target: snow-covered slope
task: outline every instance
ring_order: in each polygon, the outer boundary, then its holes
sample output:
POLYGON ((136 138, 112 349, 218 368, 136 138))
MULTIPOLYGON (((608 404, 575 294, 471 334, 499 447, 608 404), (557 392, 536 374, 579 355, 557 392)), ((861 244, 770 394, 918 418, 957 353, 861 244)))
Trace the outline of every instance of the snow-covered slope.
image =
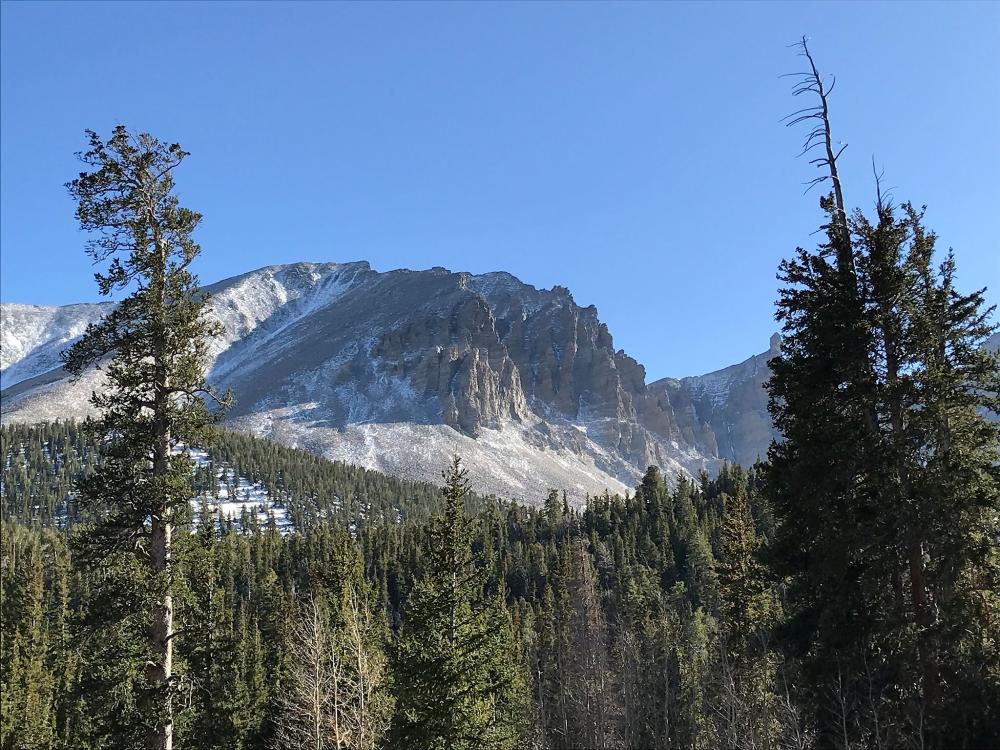
POLYGON ((0 387, 4 388, 49 371, 60 366, 59 353, 81 336, 88 324, 100 320, 110 310, 111 304, 76 304, 57 307, 20 304, 0 304, 0 387))
POLYGON ((295 529, 286 506, 275 501, 269 489, 262 482, 254 482, 236 472, 234 468, 223 462, 214 462, 206 451, 189 447, 184 450, 197 466, 211 466, 215 484, 214 491, 207 491, 190 500, 195 520, 201 522, 201 514, 217 519, 216 526, 224 519, 232 523, 234 527, 242 531, 244 514, 263 528, 273 521, 277 530, 283 535, 291 534, 295 529))
MULTIPOLYGON (((539 290, 501 272, 477 276, 443 270, 374 272, 366 262, 271 266, 211 285, 210 314, 223 324, 224 334, 212 343, 210 381, 234 390, 238 402, 228 418, 233 426, 315 452, 409 478, 436 481, 451 453, 463 454, 480 489, 531 501, 543 498, 548 487, 566 488, 578 502, 588 493, 625 490, 654 462, 670 474, 716 468, 723 456, 701 402, 721 403, 749 382, 759 383, 765 357, 751 370, 739 364, 732 374, 706 376, 697 389, 693 378, 679 400, 674 388, 646 387, 643 366, 614 347, 611 335, 593 307, 580 308, 566 289, 539 290)), ((32 422, 87 414, 89 393, 101 387, 101 375, 95 371, 72 383, 58 366, 58 353, 110 307, 78 304, 54 309, 4 304, 0 310, 3 320, 2 420, 32 422)))

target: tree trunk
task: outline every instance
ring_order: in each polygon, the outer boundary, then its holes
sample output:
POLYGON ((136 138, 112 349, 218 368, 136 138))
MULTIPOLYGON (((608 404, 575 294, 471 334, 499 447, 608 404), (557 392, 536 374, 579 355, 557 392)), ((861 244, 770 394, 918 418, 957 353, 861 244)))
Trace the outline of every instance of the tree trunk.
MULTIPOLYGON (((171 686, 172 672, 172 625, 173 613, 171 596, 168 590, 153 607, 149 638, 154 660, 148 671, 148 678, 155 687, 163 692, 164 706, 157 725, 151 729, 148 743, 151 750, 171 750, 173 735, 171 686)), ((158 513, 153 516, 151 534, 151 555, 154 575, 168 574, 170 558, 171 526, 165 506, 161 506, 158 513)))
MULTIPOLYGON (((158 693, 157 700, 163 700, 163 705, 158 715, 157 725, 151 729, 147 744, 153 750, 172 750, 173 729, 171 684, 172 678, 172 654, 173 616, 172 599, 169 588, 172 528, 168 504, 164 501, 159 504, 151 518, 150 548, 151 572, 158 585, 162 584, 165 588, 157 590, 159 599, 153 606, 149 634, 149 640, 154 662, 148 668, 148 678, 158 693)), ((156 432, 152 472, 154 480, 167 475, 169 470, 170 430, 165 417, 166 376, 159 378, 157 400, 163 405, 156 408, 155 431, 156 432)))
MULTIPOLYGON (((148 744, 154 750, 172 750, 173 731, 172 686, 173 609, 170 590, 171 540, 172 529, 169 497, 162 497, 151 518, 150 552, 152 573, 156 582, 159 601, 154 604, 150 629, 150 643, 154 661, 150 669, 150 679, 158 693, 157 699, 163 701, 156 726, 151 729, 148 744)), ((162 320, 166 313, 166 291, 167 249, 160 232, 155 212, 150 208, 150 221, 158 254, 159 267, 154 271, 151 291, 155 290, 156 309, 161 325, 154 329, 153 354, 155 371, 153 416, 154 442, 152 476, 154 482, 168 475, 170 470, 171 433, 168 410, 170 378, 167 370, 168 352, 164 332, 166 327, 162 320)))

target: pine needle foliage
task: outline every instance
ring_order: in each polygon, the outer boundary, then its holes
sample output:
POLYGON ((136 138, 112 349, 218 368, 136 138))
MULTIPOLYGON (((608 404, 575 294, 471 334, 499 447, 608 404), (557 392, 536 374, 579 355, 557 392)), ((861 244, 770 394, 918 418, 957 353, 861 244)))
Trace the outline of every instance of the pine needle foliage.
POLYGON ((199 290, 196 277, 188 270, 201 250, 191 237, 202 215, 181 206, 174 192, 173 170, 189 155, 177 144, 164 144, 149 134, 132 135, 120 124, 107 141, 88 130, 89 148, 78 156, 89 169, 66 185, 76 202, 80 228, 91 233, 86 252, 105 269, 94 274, 101 295, 129 292, 102 321, 91 325, 64 356, 65 367, 77 378, 93 366, 101 371, 102 385, 90 398, 100 416, 87 422, 86 428, 100 437, 102 464, 77 483, 81 503, 101 510, 101 519, 76 537, 82 559, 115 569, 119 591, 107 591, 108 605, 93 626, 120 626, 146 632, 146 647, 126 675, 114 675, 134 687, 137 710, 132 723, 144 728, 146 745, 166 749, 172 746, 174 702, 179 685, 173 670, 173 587, 172 534, 175 511, 189 502, 192 464, 181 448, 207 442, 216 416, 205 404, 206 397, 226 407, 229 396, 217 397, 204 379, 209 340, 221 329, 204 315, 207 296, 199 290))
POLYGON ((777 316, 785 332, 780 355, 771 361, 770 411, 784 439, 771 445, 768 494, 780 523, 769 555, 774 572, 788 584, 789 619, 782 638, 803 665, 823 743, 972 747, 998 741, 996 715, 999 653, 989 630, 998 613, 1000 514, 1000 426, 985 415, 997 410, 1000 375, 997 357, 983 347, 995 327, 981 290, 963 295, 955 287, 955 262, 951 253, 935 265, 935 235, 924 227, 923 212, 907 202, 897 209, 879 189, 873 218, 857 210, 848 217, 841 211, 841 193, 820 200, 828 216, 825 241, 815 250, 800 249, 780 266, 781 288, 777 316))
POLYGON ((427 531, 420 574, 406 604, 401 634, 396 649, 396 712, 393 731, 397 746, 447 750, 515 747, 522 730, 525 688, 516 662, 511 621, 502 600, 484 591, 486 572, 473 558, 469 527, 463 503, 469 487, 467 473, 456 456, 444 477, 445 511, 431 522, 427 531))

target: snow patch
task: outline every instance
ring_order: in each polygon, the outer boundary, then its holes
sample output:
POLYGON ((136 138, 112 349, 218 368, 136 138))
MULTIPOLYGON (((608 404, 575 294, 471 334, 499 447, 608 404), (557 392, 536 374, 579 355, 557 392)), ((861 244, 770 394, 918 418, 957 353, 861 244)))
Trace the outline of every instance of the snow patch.
POLYGON ((232 467, 225 463, 215 463, 206 451, 196 448, 181 448, 182 452, 187 454, 197 466, 212 466, 217 483, 217 491, 210 494, 204 493, 193 497, 190 502, 197 522, 201 522, 202 510, 207 511, 217 518, 229 520, 239 531, 244 531, 242 523, 245 513, 247 518, 254 518, 261 528, 265 528, 272 519, 281 535, 289 535, 295 530, 286 506, 273 500, 270 490, 262 483, 254 483, 242 476, 236 476, 232 467))

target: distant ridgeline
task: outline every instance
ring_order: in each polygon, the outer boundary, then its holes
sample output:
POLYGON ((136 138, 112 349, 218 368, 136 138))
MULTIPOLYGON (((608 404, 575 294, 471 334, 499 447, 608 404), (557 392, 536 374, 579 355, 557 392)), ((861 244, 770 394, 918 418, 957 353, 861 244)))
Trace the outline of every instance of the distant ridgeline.
MULTIPOLYGON (((191 451, 197 463, 192 476, 192 509, 179 523, 193 524, 204 507, 219 518, 218 523, 249 527, 253 523, 306 530, 322 519, 342 522, 346 527, 381 521, 426 520, 441 504, 439 488, 429 483, 405 480, 339 462, 330 461, 310 453, 240 433, 220 429, 217 440, 205 451, 191 451)), ((30 425, 13 424, 0 427, 0 452, 2 467, 0 512, 3 519, 38 526, 64 526, 88 519, 75 502, 74 481, 89 472, 100 458, 93 438, 74 420, 30 425)), ((470 496, 470 510, 483 506, 484 497, 470 496)))

